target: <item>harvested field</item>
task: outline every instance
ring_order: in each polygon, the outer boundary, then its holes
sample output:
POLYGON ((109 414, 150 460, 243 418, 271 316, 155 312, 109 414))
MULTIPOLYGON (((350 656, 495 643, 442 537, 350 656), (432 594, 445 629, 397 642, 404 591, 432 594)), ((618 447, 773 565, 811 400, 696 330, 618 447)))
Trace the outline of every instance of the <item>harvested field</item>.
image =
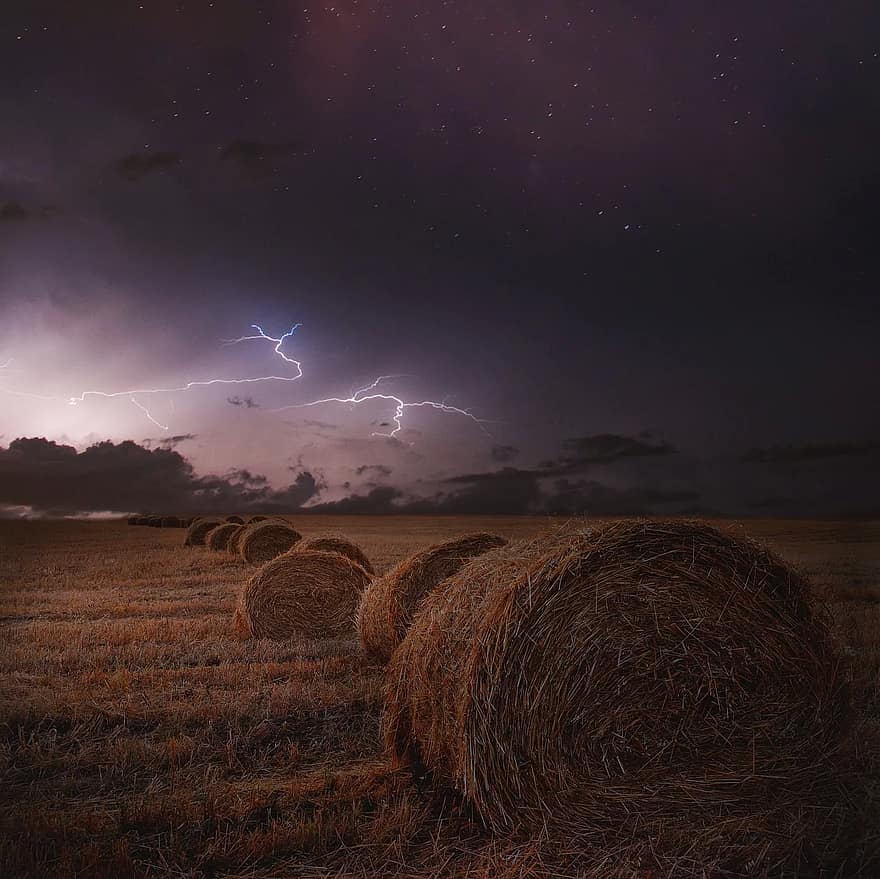
MULTIPOLYGON (((129 528, 125 522, 0 522, 0 874, 4 877, 304 877, 357 876, 456 877, 571 877, 647 879, 646 872, 622 856, 605 860, 569 847, 486 830, 467 804, 438 785, 393 768, 383 750, 380 723, 384 670, 364 661, 355 638, 275 641, 237 638, 229 625, 243 584, 255 571, 205 547, 184 548, 178 529, 129 528)), ((841 876, 880 876, 876 833, 880 818, 880 523, 752 521, 744 527, 809 576, 830 605, 835 630, 853 662, 859 722, 859 775, 873 793, 868 816, 873 829, 851 844, 851 859, 841 876)), ((533 536, 549 526, 543 519, 317 517, 297 516, 290 521, 306 537, 333 530, 361 546, 380 575, 419 549, 470 531, 490 531, 511 539, 533 536)), ((741 526, 722 522, 722 527, 740 533, 741 526)))

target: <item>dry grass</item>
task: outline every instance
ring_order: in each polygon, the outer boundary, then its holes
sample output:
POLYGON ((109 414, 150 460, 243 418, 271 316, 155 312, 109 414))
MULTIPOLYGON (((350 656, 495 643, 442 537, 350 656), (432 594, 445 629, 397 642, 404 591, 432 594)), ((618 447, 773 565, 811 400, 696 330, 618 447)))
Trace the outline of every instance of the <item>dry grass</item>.
MULTIPOLYGON (((291 877, 395 876, 512 879, 586 876, 647 879, 647 873, 623 858, 598 864, 595 857, 515 836, 494 835, 483 829, 461 802, 388 767, 379 742, 382 670, 363 661, 353 640, 297 641, 237 640, 228 625, 247 569, 223 554, 180 547, 181 532, 96 522, 34 523, 0 522, 0 875, 4 877, 291 877)), ((746 527, 806 573, 832 602, 835 628, 854 658, 863 728, 859 737, 861 774, 880 797, 880 604, 862 598, 880 593, 880 523, 753 522, 746 527)), ((338 518, 298 516, 292 523, 305 534, 339 530, 364 548, 380 575, 420 548, 471 530, 489 530, 514 539, 543 531, 546 521, 520 519, 338 518)), ((877 876, 880 869, 869 850, 857 850, 863 877, 877 876)))
POLYGON ((372 582, 364 594, 358 609, 358 629, 365 656, 386 664, 407 633, 418 603, 442 581, 454 574, 470 560, 504 544, 506 540, 498 535, 480 532, 468 534, 423 548, 401 562, 392 570, 372 582))

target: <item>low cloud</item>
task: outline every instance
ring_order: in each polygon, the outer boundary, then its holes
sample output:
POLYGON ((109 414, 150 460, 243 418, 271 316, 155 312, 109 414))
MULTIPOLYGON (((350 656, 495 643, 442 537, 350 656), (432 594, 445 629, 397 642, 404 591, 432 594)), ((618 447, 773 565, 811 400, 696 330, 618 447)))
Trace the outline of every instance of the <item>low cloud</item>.
POLYGON ((519 455, 520 451, 517 447, 510 445, 493 445, 491 449, 491 456, 493 460, 499 463, 507 463, 511 461, 519 455))
POLYGON ((118 159, 114 164, 114 169, 123 179, 134 182, 152 174, 163 173, 179 164, 182 160, 182 156, 175 152, 149 152, 138 154, 129 154, 118 159))
POLYGON ((328 513, 334 514, 375 515, 401 512, 401 508, 394 503, 403 497, 402 491, 390 486, 380 486, 374 488, 365 494, 354 494, 336 501, 321 503, 309 507, 309 512, 328 513))
POLYGON ((155 446, 161 448, 170 449, 175 448, 181 443, 197 439, 197 434, 188 433, 159 438, 149 438, 142 440, 142 444, 145 448, 149 449, 155 446))
POLYGON ((72 447, 41 438, 21 438, 0 449, 0 505, 11 508, 26 507, 41 515, 58 515, 107 510, 122 512, 145 510, 201 513, 235 511, 260 512, 283 512, 298 509, 319 496, 322 485, 311 472, 303 471, 286 488, 272 489, 263 476, 242 470, 232 471, 224 476, 196 476, 191 464, 174 449, 159 447, 152 450, 131 441, 98 443, 80 452, 72 447))
POLYGON ((0 223, 23 223, 34 219, 41 220, 50 219, 60 213, 60 209, 53 205, 44 205, 34 208, 27 207, 17 200, 10 200, 0 204, 0 223))
POLYGON ((18 201, 13 200, 3 203, 0 207, 0 222, 22 222, 27 220, 30 216, 30 212, 18 201))
POLYGON ((392 468, 388 466, 380 464, 374 464, 370 465, 361 465, 357 467, 355 471, 358 476, 362 476, 366 474, 374 474, 379 477, 388 477, 393 473, 392 468))
POLYGON ((877 454, 880 450, 880 441, 870 441, 852 442, 848 441, 834 442, 794 444, 761 448, 754 448, 742 455, 741 460, 748 463, 777 464, 796 464, 834 459, 859 457, 877 454))
POLYGON ((630 515, 645 515, 661 512, 685 512, 680 505, 688 503, 690 509, 700 501, 700 493, 687 489, 665 489, 647 486, 634 486, 623 489, 617 489, 593 480, 573 482, 560 479, 545 499, 546 511, 555 514, 630 515))

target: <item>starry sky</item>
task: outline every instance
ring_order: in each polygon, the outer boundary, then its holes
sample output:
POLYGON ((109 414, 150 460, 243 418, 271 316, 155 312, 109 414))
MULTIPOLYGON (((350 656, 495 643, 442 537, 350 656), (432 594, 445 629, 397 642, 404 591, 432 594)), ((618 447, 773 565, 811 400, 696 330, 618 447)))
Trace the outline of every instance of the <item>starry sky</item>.
POLYGON ((728 513, 738 515, 876 515, 880 510, 877 206, 880 184, 880 11, 874 2, 549 2, 366 0, 325 4, 207 0, 34 0, 3 11, 0 36, 0 515, 45 515, 150 509, 320 509, 356 512, 728 513), (340 403, 381 377, 382 399, 340 403), (272 380, 173 389, 192 382, 266 377, 272 380), (431 401, 452 408, 406 407, 397 431, 396 403, 431 401))

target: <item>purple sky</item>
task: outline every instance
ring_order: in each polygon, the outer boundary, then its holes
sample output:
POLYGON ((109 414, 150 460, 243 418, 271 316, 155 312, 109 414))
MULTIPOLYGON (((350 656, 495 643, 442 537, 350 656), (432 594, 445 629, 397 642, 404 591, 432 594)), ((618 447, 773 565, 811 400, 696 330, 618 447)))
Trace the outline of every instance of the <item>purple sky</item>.
POLYGON ((390 510, 866 514, 880 510, 875 214, 880 184, 880 16, 874 3, 655 3, 359 2, 317 7, 274 2, 46 2, 25 3, 4 14, 0 29, 0 504, 7 514, 230 506, 390 510), (380 390, 406 401, 432 400, 470 411, 482 424, 453 411, 408 408, 394 438, 393 400, 282 409, 329 397, 347 397, 385 374, 380 390), (267 342, 222 343, 251 333, 254 322, 275 338, 302 322, 279 351, 302 364, 303 376, 267 342), (194 381, 272 376, 279 380, 148 394, 194 381))

